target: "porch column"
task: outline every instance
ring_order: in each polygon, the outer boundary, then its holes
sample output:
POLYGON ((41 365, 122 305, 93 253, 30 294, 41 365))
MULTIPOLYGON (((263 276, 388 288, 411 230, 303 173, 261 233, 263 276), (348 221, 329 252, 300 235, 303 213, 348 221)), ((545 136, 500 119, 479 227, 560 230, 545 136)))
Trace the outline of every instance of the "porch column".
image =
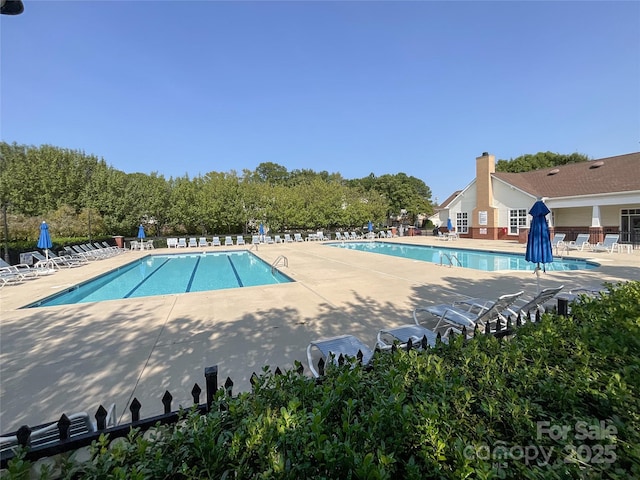
POLYGON ((603 241, 604 236, 603 229, 601 224, 601 220, 599 204, 592 207, 592 216, 591 225, 589 229, 590 239, 589 238, 590 243, 594 244, 603 241))

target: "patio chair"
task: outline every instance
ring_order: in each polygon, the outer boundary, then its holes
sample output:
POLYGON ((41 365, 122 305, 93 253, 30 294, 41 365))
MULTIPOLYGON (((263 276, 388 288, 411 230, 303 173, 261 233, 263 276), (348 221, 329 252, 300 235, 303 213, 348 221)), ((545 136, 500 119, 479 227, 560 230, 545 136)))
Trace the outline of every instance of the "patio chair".
POLYGON ((233 240, 231 236, 225 236, 225 241, 224 245, 227 246, 232 246, 234 245, 233 240))
POLYGON ((187 247, 186 238, 179 238, 176 247, 179 248, 185 248, 187 247))
MULTIPOLYGON (((377 345, 381 348, 389 348, 397 343, 400 348, 405 348, 410 340, 414 346, 418 346, 424 343, 429 346, 434 347, 437 342, 437 333, 417 323, 415 324, 407 324, 392 328, 384 328, 379 331, 377 337, 377 345)), ((448 342, 448 337, 453 328, 448 328, 445 333, 441 337, 441 341, 448 342)))
POLYGON ((264 238, 264 243, 269 244, 273 244, 274 242, 274 241, 270 235, 266 235, 264 238))
POLYGON ((592 246, 592 251, 597 252, 602 251, 606 251, 607 253, 611 253, 618 248, 618 241, 621 235, 615 234, 607 234, 604 239, 603 242, 599 242, 592 246))
MULTIPOLYGON (((537 293, 534 297, 527 301, 519 298, 509 306, 501 313, 501 317, 505 318, 512 315, 514 320, 520 314, 522 320, 535 318, 535 312, 538 311, 542 314, 546 311, 545 305, 556 297, 564 287, 564 285, 557 287, 544 289, 537 293), (518 305, 519 301, 522 304, 518 305)), ((480 305, 484 307, 489 307, 493 301, 480 298, 471 298, 460 300, 461 304, 472 306, 480 305)))
POLYGON ((215 247, 216 246, 221 246, 220 238, 218 236, 214 236, 212 239, 211 245, 215 247))
POLYGON ((237 235, 236 241, 236 245, 245 245, 245 241, 243 236, 241 235, 237 235))
POLYGON ((195 237, 191 237, 190 236, 188 245, 191 249, 191 247, 196 248, 198 245, 197 241, 195 237))
POLYGON ((81 266, 86 264, 89 262, 86 258, 74 253, 71 253, 59 256, 49 250, 48 258, 38 251, 34 251, 29 253, 37 260, 36 266, 44 268, 71 268, 81 266))
POLYGON ((313 341, 307 346, 307 358, 309 367, 315 378, 321 376, 314 364, 314 352, 317 350, 322 358, 326 363, 330 361, 337 363, 340 355, 355 358, 362 354, 362 364, 367 365, 374 354, 373 350, 356 337, 351 335, 343 335, 335 337, 321 339, 313 341))
POLYGON ((252 235, 252 242, 251 240, 252 245, 260 244, 260 235, 252 235))
POLYGON ((178 238, 172 237, 174 238, 167 238, 167 247, 170 248, 177 248, 178 244, 178 238))
POLYGON ((293 241, 290 235, 291 234, 284 234, 284 242, 287 243, 292 243, 293 241))
POLYGON ((336 232, 335 235, 336 240, 339 241, 344 241, 348 239, 349 238, 344 237, 341 232, 336 232))
POLYGON ((274 237, 274 241, 276 244, 279 243, 283 243, 283 241, 280 235, 275 235, 274 237))
POLYGON ((564 248, 567 252, 567 253, 571 250, 577 250, 582 251, 586 248, 590 248, 591 246, 589 242, 590 234, 578 234, 575 240, 564 244, 564 248))
POLYGON ((39 276, 45 274, 45 272, 49 273, 53 273, 53 270, 49 268, 44 268, 40 267, 36 268, 24 263, 13 265, 11 265, 0 258, 0 272, 5 273, 21 275, 25 278, 35 278, 39 276))
POLYGON ((7 271, 0 271, 0 288, 4 287, 5 285, 10 284, 20 283, 25 280, 23 275, 7 271))
POLYGON ((499 318, 503 322, 507 320, 503 313, 514 303, 517 301, 524 292, 521 291, 516 293, 503 295, 498 298, 494 301, 484 301, 484 303, 468 303, 469 299, 465 299, 456 301, 452 304, 444 304, 432 306, 416 308, 413 313, 414 320, 417 325, 421 323, 417 317, 417 313, 422 311, 427 312, 439 319, 433 330, 437 330, 443 323, 451 326, 462 327, 467 327, 467 329, 473 329, 477 326, 483 330, 488 322, 499 318))
MULTIPOLYGON (((36 447, 51 444, 59 442, 60 432, 57 421, 33 430, 30 435, 30 447, 36 447)), ((69 438, 97 431, 97 425, 87 413, 83 412, 78 412, 67 416, 70 422, 69 431, 69 438)), ((18 445, 17 435, 14 434, 0 437, 0 451, 6 451, 12 449, 18 445)), ((105 427, 108 428, 116 426, 116 419, 115 404, 112 404, 107 411, 107 414, 105 427)))
POLYGON ((565 243, 564 244, 564 239, 567 235, 563 233, 556 233, 551 241, 551 244, 552 250, 555 250, 557 254, 559 252, 561 247, 563 248, 565 243))
POLYGON ((206 247, 209 245, 205 237, 200 237, 198 241, 198 247, 206 247))
POLYGON ((299 233, 295 233, 294 236, 294 241, 297 242, 303 242, 303 239, 301 234, 299 233))

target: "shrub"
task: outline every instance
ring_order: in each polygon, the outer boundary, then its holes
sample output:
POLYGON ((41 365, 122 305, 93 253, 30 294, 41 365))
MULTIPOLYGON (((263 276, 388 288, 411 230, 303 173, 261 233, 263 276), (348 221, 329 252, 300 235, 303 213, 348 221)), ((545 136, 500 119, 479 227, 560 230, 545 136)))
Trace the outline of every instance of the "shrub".
POLYGON ((90 463, 70 462, 63 464, 62 475, 68 478, 338 478, 342 479, 441 478, 449 479, 472 478, 640 478, 640 282, 611 287, 610 294, 575 305, 569 318, 546 313, 538 324, 525 324, 514 337, 501 340, 483 334, 468 342, 460 337, 430 350, 376 354, 371 365, 328 366, 326 375, 317 382, 292 370, 276 376, 265 368, 255 383, 253 392, 230 398, 219 392, 211 413, 204 416, 186 412, 180 424, 157 427, 153 434, 143 435, 133 430, 130 436, 109 446, 106 438, 94 444, 90 463))

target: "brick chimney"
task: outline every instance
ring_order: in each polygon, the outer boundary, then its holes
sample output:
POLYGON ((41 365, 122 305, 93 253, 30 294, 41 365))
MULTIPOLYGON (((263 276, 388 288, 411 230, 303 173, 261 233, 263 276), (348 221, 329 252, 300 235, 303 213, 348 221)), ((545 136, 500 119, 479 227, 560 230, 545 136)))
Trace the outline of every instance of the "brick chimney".
POLYGON ((482 156, 476 158, 476 208, 473 209, 472 218, 470 222, 472 238, 495 239, 499 239, 498 218, 498 209, 493 206, 493 191, 491 178, 491 174, 495 172, 495 156, 491 155, 487 152, 483 152, 482 156))

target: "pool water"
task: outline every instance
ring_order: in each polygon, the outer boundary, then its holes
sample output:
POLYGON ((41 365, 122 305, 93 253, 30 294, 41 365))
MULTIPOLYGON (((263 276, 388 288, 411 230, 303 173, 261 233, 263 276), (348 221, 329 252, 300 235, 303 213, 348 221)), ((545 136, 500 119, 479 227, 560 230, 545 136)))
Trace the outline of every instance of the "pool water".
MULTIPOLYGON (((536 264, 526 261, 524 254, 517 254, 498 252, 463 249, 435 246, 420 246, 374 241, 367 242, 355 242, 329 243, 328 246, 381 254, 416 260, 424 261, 438 264, 458 266, 484 271, 516 270, 531 271, 535 270, 536 264)), ((586 270, 596 268, 599 264, 581 259, 563 259, 556 259, 551 263, 543 265, 546 271, 586 270)))
POLYGON ((159 255, 150 255, 105 274, 29 305, 24 308, 95 302, 110 300, 204 291, 284 283, 294 281, 250 252, 241 252, 223 252, 199 254, 159 255))

